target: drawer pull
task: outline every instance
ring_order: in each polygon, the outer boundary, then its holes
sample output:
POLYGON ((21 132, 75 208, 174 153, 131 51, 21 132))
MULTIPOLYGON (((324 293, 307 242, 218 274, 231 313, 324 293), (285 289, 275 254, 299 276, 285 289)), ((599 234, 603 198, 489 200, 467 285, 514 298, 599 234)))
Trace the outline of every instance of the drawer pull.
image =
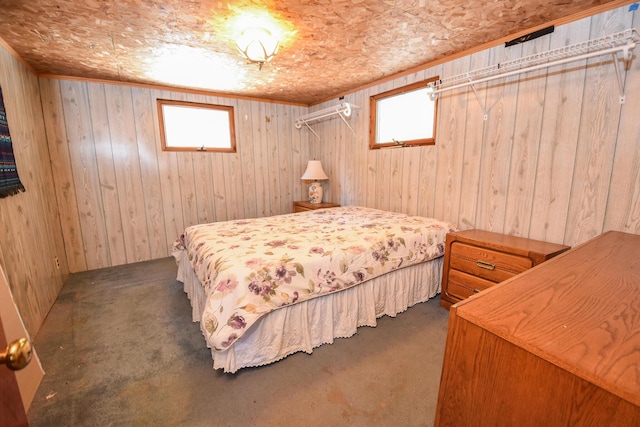
POLYGON ((495 265, 490 263, 479 260, 477 260, 476 263, 477 266, 488 270, 493 270, 495 269, 495 265))
POLYGON ((476 294, 480 292, 480 290, 476 288, 474 288, 473 291, 474 294, 476 294))

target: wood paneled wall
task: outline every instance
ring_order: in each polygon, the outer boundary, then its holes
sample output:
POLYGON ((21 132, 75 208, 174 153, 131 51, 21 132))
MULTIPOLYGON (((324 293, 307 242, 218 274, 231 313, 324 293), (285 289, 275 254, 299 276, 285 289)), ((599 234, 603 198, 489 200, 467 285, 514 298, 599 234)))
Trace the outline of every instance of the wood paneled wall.
MULTIPOLYGON (((636 58, 623 73, 627 102, 620 106, 611 57, 572 63, 478 86, 478 92, 489 116, 484 121, 482 107, 469 88, 444 93, 440 96, 436 146, 368 150, 369 95, 437 75, 448 76, 634 27, 637 14, 624 7, 556 28, 554 34, 508 48, 498 46, 445 64, 346 95, 345 100, 360 106, 350 120, 354 134, 338 119, 325 120, 313 125, 320 139, 307 130, 293 127, 294 119, 308 110, 304 107, 79 81, 40 79, 44 113, 69 268, 73 272, 168 256, 171 244, 188 224, 288 213, 293 200, 304 199, 307 186, 299 180, 308 159, 319 158, 331 179, 325 183, 325 200, 347 205, 356 204, 452 220, 462 229, 478 228, 572 245, 578 244, 608 229, 639 232, 639 123, 631 114, 638 106, 639 62, 636 58), (155 102, 157 98, 175 99, 231 105, 235 107, 238 145, 237 154, 161 152, 155 102)), ((312 107, 311 111, 335 104, 337 100, 312 107)))
MULTIPOLYGON (((503 45, 449 62, 440 66, 346 95, 345 100, 361 107, 350 119, 355 135, 338 119, 326 120, 313 126, 321 138, 321 145, 314 146, 313 154, 320 158, 330 179, 325 189, 327 199, 344 205, 355 204, 447 219, 464 229, 477 228, 571 245, 579 244, 607 230, 640 233, 640 120, 636 117, 640 107, 640 50, 636 47, 630 67, 621 73, 627 102, 621 105, 611 55, 477 85, 478 93, 488 112, 487 121, 483 119, 483 111, 471 88, 442 93, 439 102, 436 146, 397 148, 370 151, 368 147, 369 125, 369 96, 434 76, 451 76, 508 60, 580 42, 638 26, 638 12, 627 6, 556 28, 553 34, 508 48, 503 45)), ((335 104, 336 100, 311 108, 318 109, 335 104)))
POLYGON ((300 180, 312 149, 307 136, 293 126, 294 119, 308 111, 305 107, 240 99, 224 98, 117 85, 65 80, 41 79, 43 106, 69 268, 74 272, 130 263, 169 256, 171 245, 187 226, 202 223, 279 214, 292 212, 292 201, 302 198, 306 188, 300 180), (230 105, 235 108, 237 153, 189 152, 162 152, 160 143, 156 102, 157 98, 230 105))
POLYGON ((68 271, 60 225, 41 107, 38 80, 32 72, 14 58, 4 47, 0 45, 0 80, 19 176, 27 191, 0 200, 0 262, 9 282, 13 297, 19 309, 28 332, 33 336, 37 333, 68 275, 68 271))
MULTIPOLYGON (((345 100, 360 106, 351 119, 354 134, 337 118, 313 125, 321 140, 305 129, 295 129, 293 121, 308 110, 304 107, 232 98, 221 98, 127 86, 65 80, 38 79, 4 49, 0 48, 1 81, 20 173, 28 192, 0 200, 0 260, 11 284, 13 294, 31 334, 36 334, 69 273, 168 256, 170 245, 188 224, 289 213, 292 201, 306 198, 306 185, 299 180, 309 159, 321 159, 330 179, 325 185, 325 201, 360 205, 448 219, 463 229, 479 228, 576 246, 607 229, 640 233, 640 122, 634 114, 640 110, 640 62, 637 48, 631 66, 622 73, 627 103, 619 105, 613 65, 608 58, 594 59, 478 86, 478 92, 489 113, 487 121, 471 89, 445 93, 439 100, 437 146, 368 150, 370 95, 436 75, 447 76, 638 26, 638 15, 624 7, 556 28, 554 34, 509 48, 500 46, 346 95, 345 100), (234 154, 161 152, 155 101, 158 97, 230 105, 235 107, 238 152, 234 154)), ((321 109, 337 100, 310 108, 321 109)))

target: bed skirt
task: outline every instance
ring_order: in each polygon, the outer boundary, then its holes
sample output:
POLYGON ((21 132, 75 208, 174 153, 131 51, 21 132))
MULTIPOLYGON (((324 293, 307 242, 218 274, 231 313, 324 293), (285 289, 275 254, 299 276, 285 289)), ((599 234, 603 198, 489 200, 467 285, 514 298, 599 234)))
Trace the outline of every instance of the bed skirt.
MULTIPOLYGON (((403 268, 342 291, 281 308, 272 312, 258 320, 240 339, 224 351, 212 351, 213 369, 222 369, 226 372, 233 373, 242 368, 260 366, 275 362, 291 354, 301 351, 312 353, 313 349, 327 343, 333 343, 334 338, 345 338, 354 335, 360 326, 376 327, 378 317, 385 315, 393 317, 418 303, 426 301, 440 292, 443 256, 428 262, 403 268)), ((184 290, 192 304, 192 320, 199 323, 205 306, 206 296, 189 262, 186 251, 182 251, 178 265, 177 280, 184 284, 184 290)), ((206 333, 201 323, 201 332, 206 333)))

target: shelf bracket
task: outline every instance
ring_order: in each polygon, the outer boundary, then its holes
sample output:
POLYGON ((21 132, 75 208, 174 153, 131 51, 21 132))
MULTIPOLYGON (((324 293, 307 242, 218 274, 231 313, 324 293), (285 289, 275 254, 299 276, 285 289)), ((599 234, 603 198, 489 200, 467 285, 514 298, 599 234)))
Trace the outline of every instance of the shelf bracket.
POLYGON ((484 103, 481 99, 478 93, 474 83, 469 75, 468 79, 470 83, 470 85, 481 108, 483 112, 483 119, 486 121, 488 118, 488 112, 484 103))
POLYGON ((305 121, 304 124, 318 139, 321 139, 319 135, 309 126, 308 122, 305 121))
POLYGON ((351 131, 355 136, 355 132, 354 130, 347 121, 345 116, 341 113, 339 113, 340 118, 342 119, 345 124, 351 131))
MULTIPOLYGON (((617 62, 617 57, 616 52, 612 53, 613 65, 615 68, 615 75, 618 87, 619 93, 619 103, 624 104, 626 100, 626 96, 624 92, 624 89, 620 72, 620 67, 617 62)), ((631 58, 631 54, 630 50, 627 46, 623 51, 623 55, 622 57, 623 63, 623 67, 631 58)))

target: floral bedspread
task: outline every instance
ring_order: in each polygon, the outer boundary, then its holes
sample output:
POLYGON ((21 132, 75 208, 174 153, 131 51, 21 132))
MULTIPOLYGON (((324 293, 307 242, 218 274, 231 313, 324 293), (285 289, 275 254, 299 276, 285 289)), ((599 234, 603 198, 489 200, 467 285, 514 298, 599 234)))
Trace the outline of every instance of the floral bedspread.
POLYGON ((262 316, 278 308, 348 288, 393 270, 434 259, 443 255, 446 232, 455 231, 453 224, 430 218, 414 216, 361 207, 352 206, 311 211, 245 220, 235 220, 188 227, 173 246, 173 254, 179 259, 180 251, 187 250, 190 262, 207 295, 207 301, 201 320, 208 344, 216 350, 225 350, 262 316))

